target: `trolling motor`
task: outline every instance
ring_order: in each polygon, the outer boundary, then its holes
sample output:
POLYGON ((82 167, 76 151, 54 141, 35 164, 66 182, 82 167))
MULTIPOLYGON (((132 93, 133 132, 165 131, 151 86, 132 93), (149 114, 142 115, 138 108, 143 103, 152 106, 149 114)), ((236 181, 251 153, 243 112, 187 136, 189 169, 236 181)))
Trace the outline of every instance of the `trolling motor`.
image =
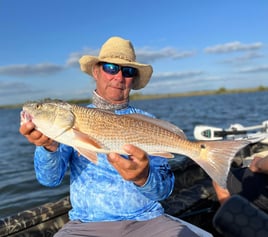
POLYGON ((260 140, 267 136, 268 138, 268 120, 264 121, 263 121, 261 125, 252 126, 246 127, 240 124, 234 124, 232 125, 227 129, 203 125, 199 125, 195 126, 194 131, 194 135, 195 139, 200 140, 217 140, 232 139, 237 140, 235 139, 252 138, 260 138, 260 140))
POLYGON ((220 128, 216 127, 203 125, 199 125, 195 126, 194 131, 194 135, 195 139, 200 140, 206 141, 225 140, 247 140, 250 144, 238 152, 234 158, 232 165, 234 167, 248 166, 252 159, 253 159, 253 155, 259 154, 257 155, 262 156, 267 154, 268 148, 268 119, 259 125, 251 126, 246 127, 240 124, 233 124, 227 129, 220 128))
MULTIPOLYGON (((261 210, 240 195, 233 195, 219 208, 213 218, 213 225, 215 229, 225 237, 268 237, 268 214, 261 210)), ((239 140, 243 139, 248 140, 251 144, 238 153, 233 162, 234 167, 248 166, 253 156, 257 154, 261 157, 263 156, 267 156, 268 152, 268 119, 259 125, 246 127, 240 124, 233 124, 227 129, 220 128, 209 126, 199 125, 194 128, 194 139, 211 141, 216 140, 239 140)))

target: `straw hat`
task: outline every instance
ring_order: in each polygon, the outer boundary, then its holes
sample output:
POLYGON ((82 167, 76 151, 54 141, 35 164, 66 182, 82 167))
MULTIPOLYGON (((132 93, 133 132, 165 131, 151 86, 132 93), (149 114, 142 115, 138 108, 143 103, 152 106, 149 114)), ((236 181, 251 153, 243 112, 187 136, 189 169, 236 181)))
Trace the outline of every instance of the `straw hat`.
POLYGON ((98 57, 94 56, 86 55, 81 57, 79 61, 81 70, 85 72, 91 76, 93 76, 92 72, 93 66, 100 62, 105 62, 117 64, 123 66, 129 66, 138 69, 138 74, 135 78, 134 82, 133 89, 136 90, 140 89, 146 86, 150 79, 153 71, 152 67, 149 65, 136 62, 136 57, 134 49, 132 43, 128 40, 118 37, 111 37, 104 43, 101 49, 98 57))

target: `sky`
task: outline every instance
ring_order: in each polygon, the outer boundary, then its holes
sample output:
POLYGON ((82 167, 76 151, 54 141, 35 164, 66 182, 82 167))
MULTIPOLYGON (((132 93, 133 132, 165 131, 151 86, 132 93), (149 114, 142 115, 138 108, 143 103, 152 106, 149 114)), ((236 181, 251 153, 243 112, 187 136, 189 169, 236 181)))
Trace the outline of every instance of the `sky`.
POLYGON ((262 0, 157 0, 104 0, 100 1, 82 0, 0 0, 0 105, 23 103, 27 101, 48 98, 67 100, 91 98, 95 85, 92 78, 80 70, 78 59, 84 55, 97 55, 103 43, 112 36, 120 36, 133 42, 138 62, 151 64, 154 70, 153 75, 148 85, 143 89, 132 92, 145 94, 176 93, 218 89, 223 87, 229 89, 268 86, 268 0, 262 0))

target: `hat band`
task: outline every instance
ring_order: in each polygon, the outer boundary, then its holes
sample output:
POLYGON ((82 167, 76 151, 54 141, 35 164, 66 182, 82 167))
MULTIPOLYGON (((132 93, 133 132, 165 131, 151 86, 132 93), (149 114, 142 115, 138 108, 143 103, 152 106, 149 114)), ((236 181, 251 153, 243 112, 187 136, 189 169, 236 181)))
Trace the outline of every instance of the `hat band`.
POLYGON ((107 58, 112 58, 116 59, 117 58, 125 60, 129 62, 135 62, 135 56, 129 57, 127 55, 117 54, 111 54, 107 55, 103 55, 99 56, 99 59, 104 60, 107 58))

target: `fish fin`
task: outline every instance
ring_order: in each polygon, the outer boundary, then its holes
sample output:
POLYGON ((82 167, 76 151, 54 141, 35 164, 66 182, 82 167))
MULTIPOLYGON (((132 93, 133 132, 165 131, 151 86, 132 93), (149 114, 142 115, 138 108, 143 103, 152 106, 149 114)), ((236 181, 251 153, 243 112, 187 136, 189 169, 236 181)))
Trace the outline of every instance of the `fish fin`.
POLYGON ((151 123, 152 123, 158 126, 166 129, 167 130, 177 134, 178 135, 183 139, 187 139, 187 138, 184 132, 180 128, 173 124, 167 121, 162 120, 154 118, 149 117, 142 114, 128 114, 124 115, 119 115, 122 116, 133 117, 133 118, 145 121, 151 123))
POLYGON ((226 188, 227 177, 229 172, 232 161, 238 151, 249 144, 249 142, 244 140, 239 140, 233 141, 230 140, 226 141, 215 141, 201 142, 197 142, 201 148, 200 157, 196 161, 204 170, 211 178, 211 179, 215 181, 224 188, 226 188))
POLYGON ((150 152, 152 153, 148 152, 148 154, 154 156, 158 156, 166 158, 174 158, 174 155, 172 153, 166 152, 150 152))
POLYGON ((81 147, 75 147, 76 150, 82 155, 89 160, 95 164, 96 164, 98 160, 97 156, 97 153, 86 149, 81 147))
POLYGON ((74 138, 81 142, 88 144, 89 144, 96 149, 101 149, 103 148, 102 144, 101 144, 92 138, 88 135, 84 133, 83 133, 78 130, 74 128, 73 130, 74 136, 74 138))

